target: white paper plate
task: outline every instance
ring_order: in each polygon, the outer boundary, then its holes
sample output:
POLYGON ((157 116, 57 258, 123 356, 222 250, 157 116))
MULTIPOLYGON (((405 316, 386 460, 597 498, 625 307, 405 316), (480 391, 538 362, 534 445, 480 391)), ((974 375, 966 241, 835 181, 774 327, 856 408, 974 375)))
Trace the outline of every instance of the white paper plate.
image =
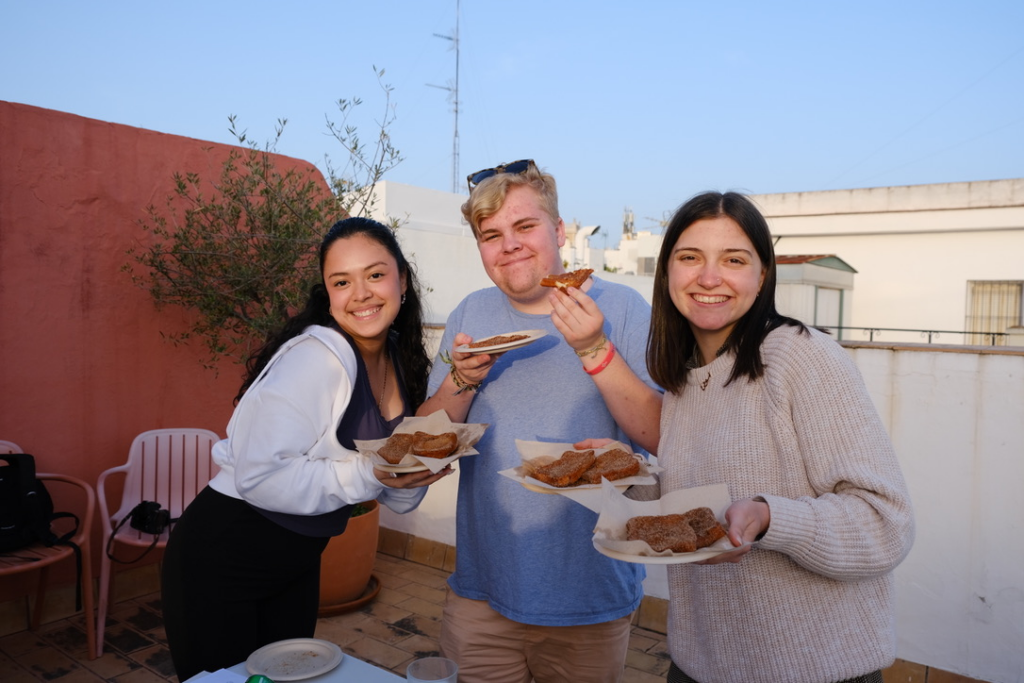
MULTIPOLYGON (((402 474, 426 471, 430 469, 428 466, 419 462, 411 465, 390 465, 377 462, 373 462, 373 468, 388 472, 392 472, 398 474, 402 474)), ((473 455, 471 452, 453 456, 450 455, 445 458, 437 458, 431 459, 438 461, 445 460, 450 464, 455 462, 468 455, 473 455)))
POLYGON ((426 465, 421 464, 404 466, 396 465, 387 465, 376 463, 372 464, 375 469, 379 469, 386 472, 390 472, 398 474, 404 474, 425 471, 429 469, 426 465))
POLYGON ((498 335, 490 335, 481 342, 491 337, 502 336, 527 335, 525 338, 510 343, 491 345, 480 347, 471 347, 466 343, 455 348, 455 351, 462 353, 481 354, 488 353, 503 352, 525 346, 545 336, 547 332, 543 330, 536 330, 522 330, 514 332, 509 332, 498 335))
POLYGON ((668 556, 650 556, 629 554, 607 548, 594 540, 593 545, 598 552, 610 558, 632 563, 645 564, 656 564, 661 565, 682 564, 696 562, 710 558, 737 548, 721 549, 702 549, 688 553, 674 553, 668 556))
MULTIPOLYGON (((530 478, 524 478, 519 483, 528 490, 539 493, 546 494, 563 494, 574 492, 592 490, 597 491, 601 491, 601 484, 594 485, 590 484, 562 487, 554 487, 540 483, 534 483, 537 481, 530 478)), ((630 488, 632 484, 616 485, 617 489, 624 492, 630 488)))
POLYGON ((246 662, 246 668, 249 674, 266 676, 274 681, 292 681, 306 679, 328 672, 339 665, 343 657, 341 649, 333 643, 321 639, 302 638, 285 640, 269 644, 253 652, 246 662))

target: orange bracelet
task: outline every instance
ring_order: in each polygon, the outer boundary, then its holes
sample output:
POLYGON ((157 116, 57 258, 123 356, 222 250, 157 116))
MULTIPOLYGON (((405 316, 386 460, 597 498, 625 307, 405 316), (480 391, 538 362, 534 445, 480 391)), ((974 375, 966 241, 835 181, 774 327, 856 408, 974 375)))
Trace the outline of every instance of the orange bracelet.
POLYGON ((605 369, 611 362, 615 355, 615 348, 613 343, 609 339, 609 350, 604 360, 599 365, 592 369, 588 369, 584 368, 584 371, 589 375, 596 375, 605 369))

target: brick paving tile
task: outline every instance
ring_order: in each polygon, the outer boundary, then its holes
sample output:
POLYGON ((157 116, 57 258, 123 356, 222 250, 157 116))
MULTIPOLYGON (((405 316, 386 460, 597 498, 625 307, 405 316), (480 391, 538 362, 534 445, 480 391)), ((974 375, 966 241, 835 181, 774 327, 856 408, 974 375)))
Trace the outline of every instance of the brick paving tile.
MULTIPOLYGON (((38 633, 24 631, 0 637, 0 683, 178 683, 166 646, 159 593, 119 602, 108 615, 105 653, 97 659, 88 661, 83 614, 40 626, 38 633)), ((336 643, 343 651, 404 678, 407 665, 416 658, 439 655, 440 619, 449 572, 380 554, 374 571, 381 579, 382 589, 376 600, 356 611, 318 619, 316 637, 336 643)), ((664 635, 634 625, 630 638, 630 651, 623 683, 662 683, 669 663, 664 635)))

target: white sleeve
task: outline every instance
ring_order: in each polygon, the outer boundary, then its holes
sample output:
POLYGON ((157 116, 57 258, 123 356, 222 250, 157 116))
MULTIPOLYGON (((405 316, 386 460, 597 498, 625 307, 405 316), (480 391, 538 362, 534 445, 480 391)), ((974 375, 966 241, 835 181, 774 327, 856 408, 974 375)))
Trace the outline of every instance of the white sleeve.
POLYGON ((412 511, 421 503, 429 487, 424 486, 410 489, 396 489, 385 486, 378 498, 378 500, 386 505, 390 509, 397 513, 403 514, 412 511))
POLYGON ((309 338, 296 344, 283 353, 260 381, 251 387, 237 408, 229 446, 234 462, 234 485, 245 500, 262 509, 301 515, 321 514, 351 504, 377 498, 384 486, 373 476, 371 463, 356 452, 345 449, 337 442, 335 418, 351 399, 352 381, 338 357, 319 340, 309 338))

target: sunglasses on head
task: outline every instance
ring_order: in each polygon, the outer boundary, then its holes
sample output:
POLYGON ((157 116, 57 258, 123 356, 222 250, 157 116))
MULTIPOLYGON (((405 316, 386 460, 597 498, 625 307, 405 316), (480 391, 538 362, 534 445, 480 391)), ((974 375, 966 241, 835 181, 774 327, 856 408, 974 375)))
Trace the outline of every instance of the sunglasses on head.
POLYGON ((526 172, 532 166, 536 167, 533 159, 524 159, 482 170, 472 173, 467 176, 467 182, 470 190, 484 180, 490 177, 501 173, 518 174, 526 172))

